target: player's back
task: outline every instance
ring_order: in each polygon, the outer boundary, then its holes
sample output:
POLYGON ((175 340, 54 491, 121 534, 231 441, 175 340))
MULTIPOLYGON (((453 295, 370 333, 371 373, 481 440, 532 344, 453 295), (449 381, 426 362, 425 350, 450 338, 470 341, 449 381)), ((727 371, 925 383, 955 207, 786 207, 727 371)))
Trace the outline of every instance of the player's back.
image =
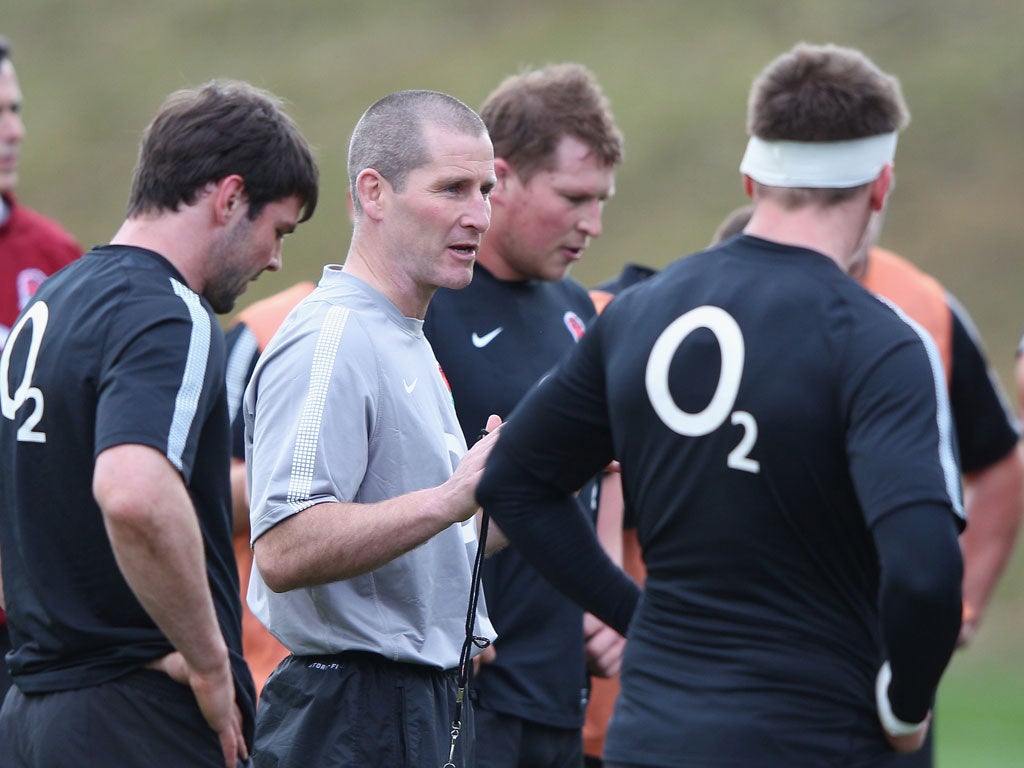
POLYGON ((858 741, 885 749, 872 707, 872 684, 881 659, 877 612, 878 565, 868 525, 904 504, 931 498, 947 482, 934 455, 940 429, 929 355, 917 332, 819 253, 742 236, 677 263, 613 301, 598 324, 616 457, 622 461, 625 498, 635 513, 648 574, 645 598, 632 628, 625 671, 630 679, 616 713, 606 758, 626 761, 636 743, 666 743, 665 761, 679 760, 678 745, 684 743, 696 760, 711 753, 749 765, 804 764, 778 752, 780 731, 809 734, 800 751, 805 760, 828 760, 858 741), (642 702, 652 697, 673 702, 657 709, 681 713, 678 722, 658 725, 642 702))

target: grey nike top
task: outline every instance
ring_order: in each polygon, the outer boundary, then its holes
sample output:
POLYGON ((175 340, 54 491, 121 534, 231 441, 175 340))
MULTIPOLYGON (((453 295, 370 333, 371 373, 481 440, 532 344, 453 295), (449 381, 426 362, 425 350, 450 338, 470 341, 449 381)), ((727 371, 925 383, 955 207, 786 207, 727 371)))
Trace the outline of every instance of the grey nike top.
MULTIPOLYGON (((367 284, 332 265, 325 268, 319 287, 292 312, 262 355, 245 394, 246 449, 251 495, 252 541, 279 522, 323 502, 373 503, 444 483, 467 449, 448 388, 418 319, 405 317, 391 301, 367 284)), ((254 613, 293 654, 310 655, 356 650, 375 652, 393 660, 450 668, 457 666, 463 640, 472 564, 478 544, 473 520, 451 526, 418 547, 374 571, 334 583, 282 593, 271 592, 254 566, 247 600, 254 613)), ((482 595, 478 608, 476 634, 495 637, 482 595)))

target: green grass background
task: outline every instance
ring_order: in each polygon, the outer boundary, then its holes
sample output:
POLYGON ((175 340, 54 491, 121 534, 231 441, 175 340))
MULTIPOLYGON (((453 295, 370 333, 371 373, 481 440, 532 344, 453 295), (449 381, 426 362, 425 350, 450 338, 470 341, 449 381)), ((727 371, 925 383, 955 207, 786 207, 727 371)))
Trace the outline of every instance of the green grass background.
MULTIPOLYGON (((750 81, 772 58, 801 40, 858 46, 900 79, 914 118, 897 151, 897 181, 883 242, 940 278, 973 313, 1000 379, 1009 388, 1014 351, 1024 320, 1021 253, 1024 152, 1024 3, 1019 0, 782 0, 766 1, 570 0, 386 2, 335 0, 0 0, 0 31, 13 39, 28 128, 19 191, 24 201, 60 219, 86 246, 108 240, 121 222, 139 135, 169 91, 217 77, 243 78, 279 94, 316 148, 325 184, 317 216, 286 241, 285 270, 253 284, 238 306, 319 274, 322 264, 343 260, 350 232, 345 209, 345 157, 349 133, 364 108, 386 92, 412 87, 446 90, 476 107, 501 78, 526 66, 573 60, 591 66, 605 87, 626 138, 627 158, 617 177, 617 193, 606 209, 605 231, 573 273, 587 285, 612 276, 626 259, 659 266, 704 246, 722 217, 744 200, 737 168, 745 143, 745 106, 750 81)), ((940 766, 1024 766, 1024 573, 1018 556, 1001 585, 985 625, 972 647, 958 653, 940 693, 938 738, 940 766)))

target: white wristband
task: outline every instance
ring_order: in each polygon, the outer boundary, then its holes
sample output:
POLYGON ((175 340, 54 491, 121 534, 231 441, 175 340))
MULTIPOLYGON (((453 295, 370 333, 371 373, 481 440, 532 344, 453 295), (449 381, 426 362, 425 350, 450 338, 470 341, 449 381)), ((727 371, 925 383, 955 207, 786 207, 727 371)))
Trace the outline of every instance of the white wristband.
POLYGON ((879 671, 876 681, 876 705, 879 719, 885 731, 894 736, 902 736, 916 733, 927 721, 927 717, 919 723, 908 723, 897 718, 892 710, 888 695, 888 690, 891 679, 891 670, 889 662, 885 661, 879 671))

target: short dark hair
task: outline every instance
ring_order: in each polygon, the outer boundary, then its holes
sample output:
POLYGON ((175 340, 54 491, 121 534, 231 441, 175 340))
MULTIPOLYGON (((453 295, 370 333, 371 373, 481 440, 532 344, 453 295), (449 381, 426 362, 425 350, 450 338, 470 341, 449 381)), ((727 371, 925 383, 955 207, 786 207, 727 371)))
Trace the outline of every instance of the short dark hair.
POLYGON ((388 181, 396 191, 401 192, 411 171, 428 164, 432 159, 423 128, 428 124, 466 135, 486 135, 486 127, 476 112, 456 98, 444 93, 428 90, 406 90, 390 94, 378 100, 365 111, 356 125, 349 144, 348 165, 349 181, 354 209, 358 212, 361 208, 356 188, 356 179, 363 170, 372 168, 388 181))
POLYGON ((580 64, 564 63, 527 71, 507 77, 485 100, 480 112, 493 142, 496 157, 503 158, 513 166, 520 177, 527 180, 539 171, 553 167, 556 148, 564 136, 573 136, 589 147, 606 166, 614 166, 623 159, 623 137, 616 124, 608 101, 592 72, 580 64))
MULTIPOLYGON (((772 61, 753 82, 748 101, 747 129, 750 134, 766 141, 830 142, 859 139, 902 130, 909 122, 910 116, 897 78, 882 71, 861 51, 829 44, 815 45, 801 42, 772 61)), ((865 185, 847 188, 779 188, 776 194, 786 207, 797 207, 812 201, 832 205, 855 196, 865 185)))
POLYGON ((170 95, 144 133, 133 177, 128 208, 129 218, 152 211, 177 210, 180 204, 191 205, 208 184, 235 173, 244 179, 249 219, 257 218, 265 205, 295 195, 302 203, 301 222, 311 218, 317 205, 319 186, 318 170, 308 144, 294 123, 282 110, 279 99, 266 91, 239 81, 211 81, 195 89, 180 90, 170 95))
POLYGON ((0 65, 5 60, 9 58, 11 54, 12 48, 10 41, 6 36, 0 34, 0 65))
POLYGON ((902 130, 910 121, 898 79, 883 72, 859 50, 831 45, 814 45, 800 43, 772 61, 753 83, 748 104, 748 132, 762 139, 813 142, 852 140, 902 130))

